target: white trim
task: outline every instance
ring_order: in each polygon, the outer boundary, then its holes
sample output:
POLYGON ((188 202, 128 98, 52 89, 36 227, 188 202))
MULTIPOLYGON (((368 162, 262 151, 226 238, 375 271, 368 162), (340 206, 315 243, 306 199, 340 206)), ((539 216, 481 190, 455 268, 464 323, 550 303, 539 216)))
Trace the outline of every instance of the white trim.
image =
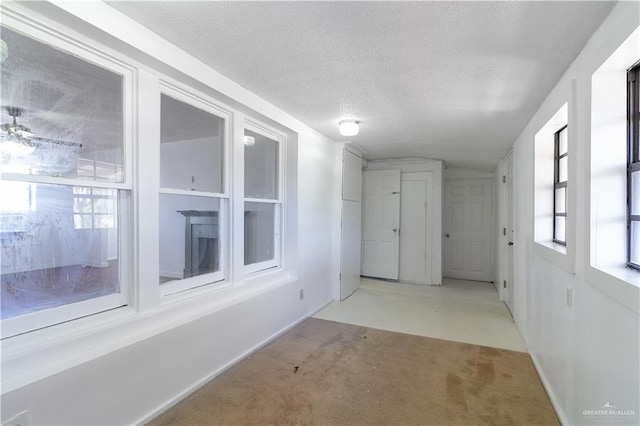
POLYGON ((534 366, 552 405, 559 420, 562 425, 570 425, 572 424, 568 419, 563 409, 561 404, 556 395, 554 389, 549 382, 544 372, 539 363, 537 358, 533 352, 529 350, 529 354, 534 366))
POLYGON ((282 201, 277 199, 257 198, 246 198, 245 197, 244 202, 258 203, 275 204, 282 204, 282 201))
POLYGON ((50 326, 72 320, 120 307, 127 305, 127 291, 122 291, 117 293, 112 294, 55 307, 24 314, 17 316, 3 319, 1 328, 2 332, 1 338, 4 339, 50 326))
POLYGON ((44 175, 33 175, 1 172, 2 180, 46 184, 83 187, 102 188, 113 189, 132 190, 132 185, 130 184, 106 181, 99 181, 48 176, 44 175))
POLYGON ((167 296, 198 287, 211 285, 212 287, 221 286, 225 285, 224 278, 224 273, 221 271, 214 271, 216 272, 181 279, 160 284, 160 292, 161 296, 167 296))
POLYGON ((616 267, 610 267, 601 269, 591 266, 585 267, 585 278, 588 283, 599 291, 636 313, 640 313, 640 272, 626 268, 623 264, 616 267))
MULTIPOLYGON (((95 65, 111 72, 122 76, 123 110, 123 162, 122 166, 124 172, 123 181, 113 182, 114 186, 121 183, 123 189, 131 189, 132 185, 133 165, 133 124, 131 118, 133 114, 133 78, 136 68, 115 56, 107 47, 85 37, 71 36, 59 29, 54 29, 48 25, 34 20, 34 19, 14 10, 4 7, 0 7, 0 12, 2 16, 2 25, 19 32, 30 38, 76 57, 81 60, 95 65)), ((51 181, 42 183, 54 182, 59 183, 66 181, 83 182, 83 186, 99 186, 105 181, 78 180, 67 178, 57 178, 50 177, 51 181)), ((44 178, 49 176, 33 175, 22 175, 21 180, 36 182, 35 177, 44 178)))
POLYGON ((296 281, 298 277, 282 272, 274 274, 264 274, 251 280, 251 285, 246 281, 213 289, 204 287, 166 297, 166 302, 147 314, 139 314, 129 307, 119 308, 67 322, 51 327, 12 337, 1 341, 2 366, 1 387, 3 395, 55 374, 188 323, 296 281))
MULTIPOLYGON (((283 227, 285 216, 285 212, 283 208, 284 202, 286 195, 286 159, 285 155, 286 145, 286 135, 258 121, 245 117, 244 122, 244 129, 254 132, 273 140, 278 144, 277 185, 277 199, 255 198, 244 198, 243 205, 248 202, 253 203, 274 204, 274 258, 266 261, 245 265, 243 271, 245 276, 275 268, 281 268, 285 265, 282 256, 284 249, 283 245, 285 240, 283 233, 283 227)), ((245 166, 243 159, 243 174, 245 166)), ((244 213, 242 217, 244 222, 244 213)), ((242 148, 244 151, 244 144, 242 148)))
MULTIPOLYGON (((183 391, 161 404, 155 409, 151 411, 141 418, 137 420, 134 424, 146 424, 160 415, 182 400, 195 392, 213 379, 236 365, 255 352, 266 346, 297 326, 316 313, 303 316, 291 324, 284 327, 269 337, 263 340, 234 358, 224 365, 196 382, 183 391)), ((325 306, 331 303, 329 301, 325 306)))
POLYGON ((192 196, 204 197, 224 199, 230 198, 226 194, 209 192, 201 191, 189 190, 169 188, 160 188, 158 193, 171 195, 192 196))

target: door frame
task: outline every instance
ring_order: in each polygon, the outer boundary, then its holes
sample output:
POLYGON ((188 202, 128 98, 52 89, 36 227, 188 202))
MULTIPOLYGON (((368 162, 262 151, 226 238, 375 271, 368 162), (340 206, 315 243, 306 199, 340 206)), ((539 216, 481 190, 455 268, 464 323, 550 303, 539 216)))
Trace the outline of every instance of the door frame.
POLYGON ((514 242, 515 236, 515 208, 513 188, 513 152, 511 150, 501 161, 500 174, 501 178, 500 191, 500 224, 498 237, 500 262, 499 280, 498 284, 500 300, 504 301, 513 316, 514 314, 514 275, 513 245, 509 246, 509 242, 514 242))

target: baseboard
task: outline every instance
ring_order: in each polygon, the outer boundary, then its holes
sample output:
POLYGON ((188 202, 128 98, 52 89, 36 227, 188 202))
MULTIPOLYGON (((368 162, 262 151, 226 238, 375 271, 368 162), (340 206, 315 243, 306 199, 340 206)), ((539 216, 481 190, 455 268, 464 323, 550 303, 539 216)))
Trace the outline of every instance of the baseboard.
POLYGON ((271 336, 234 358, 228 363, 219 368, 169 400, 159 406, 133 424, 146 424, 172 407, 179 402, 195 392, 205 385, 210 381, 227 370, 231 368, 252 354, 298 325, 305 320, 311 317, 311 315, 306 315, 283 328, 271 336))
POLYGON ((548 381, 546 376, 543 371, 535 355, 529 349, 529 354, 531 358, 538 375, 549 398, 559 420, 562 425, 569 425, 571 424, 568 419, 564 410, 560 404, 553 389, 548 381))

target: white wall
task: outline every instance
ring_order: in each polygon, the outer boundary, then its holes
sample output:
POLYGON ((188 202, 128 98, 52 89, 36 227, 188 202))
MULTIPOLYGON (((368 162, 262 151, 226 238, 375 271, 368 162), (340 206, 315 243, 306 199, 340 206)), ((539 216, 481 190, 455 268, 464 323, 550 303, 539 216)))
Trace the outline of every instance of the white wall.
MULTIPOLYGON (((179 304, 163 305, 140 316, 132 308, 128 317, 108 321, 113 312, 105 313, 99 327, 84 328, 73 321, 47 331, 47 339, 38 331, 19 347, 13 347, 14 338, 2 342, 2 422, 27 409, 28 424, 133 424, 145 421, 255 349, 310 315, 332 300, 339 288, 338 277, 339 208, 335 188, 339 188, 341 177, 336 163, 342 146, 326 138, 286 113, 197 61, 102 3, 63 2, 59 5, 29 4, 14 7, 28 7, 51 19, 55 19, 143 63, 148 70, 157 69, 173 78, 219 96, 222 101, 280 129, 288 129, 286 169, 294 177, 285 182, 287 193, 285 217, 289 227, 284 240, 286 266, 289 273, 285 278, 246 278, 241 286, 230 286, 214 292, 184 294, 179 304), (303 301, 298 299, 299 289, 305 289, 303 301)), ((146 269, 147 259, 141 258, 138 264, 146 269)), ((136 235, 144 239, 146 230, 140 229, 136 235)), ((29 9, 25 14, 35 16, 29 9)))
POLYGON ((586 424, 603 423, 638 424, 640 419, 639 360, 640 321, 638 311, 630 308, 597 288, 590 275, 589 242, 590 227, 589 210, 591 112, 591 79, 593 74, 640 23, 640 2, 621 2, 614 9, 543 103, 514 145, 515 243, 515 280, 514 285, 515 319, 561 420, 567 424, 586 424), (575 198, 570 207, 574 209, 576 233, 575 243, 566 249, 575 251, 575 265, 549 252, 549 248, 534 242, 534 136, 566 102, 569 102, 570 152, 570 182, 575 198), (636 415, 601 419, 588 410, 600 410, 607 402, 621 410, 633 410, 636 415), (567 290, 573 291, 572 305, 567 304, 567 290))
POLYGON ((397 169, 403 172, 433 172, 433 189, 432 196, 434 205, 433 210, 432 230, 431 267, 432 285, 442 285, 442 234, 443 176, 443 164, 441 160, 416 159, 399 160, 395 159, 377 160, 366 163, 365 170, 388 170, 397 169))

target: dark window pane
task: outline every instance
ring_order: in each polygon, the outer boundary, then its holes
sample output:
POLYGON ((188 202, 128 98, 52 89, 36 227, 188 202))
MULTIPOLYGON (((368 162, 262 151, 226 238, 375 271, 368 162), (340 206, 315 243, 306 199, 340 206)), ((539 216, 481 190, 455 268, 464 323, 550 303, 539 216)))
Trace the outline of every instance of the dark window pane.
POLYGON ((159 279, 161 284, 171 281, 205 274, 220 270, 220 242, 218 221, 219 205, 219 199, 215 198, 182 195, 160 194, 160 234, 160 249, 159 258, 160 264, 159 279))

